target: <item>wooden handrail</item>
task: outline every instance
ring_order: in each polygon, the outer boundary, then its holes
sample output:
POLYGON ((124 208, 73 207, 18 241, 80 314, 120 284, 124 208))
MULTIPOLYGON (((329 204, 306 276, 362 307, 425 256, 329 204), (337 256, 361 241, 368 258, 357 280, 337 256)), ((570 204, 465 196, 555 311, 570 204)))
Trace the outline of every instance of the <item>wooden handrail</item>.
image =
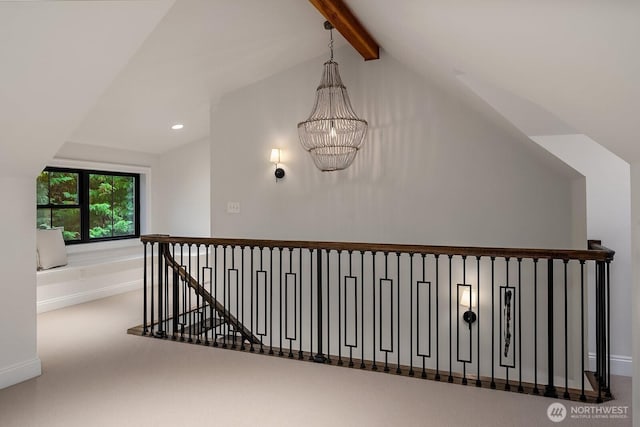
POLYGON ((271 248, 290 248, 317 249, 341 251, 395 253, 423 254, 477 257, 552 259, 595 261, 613 261, 615 252, 601 245, 600 241, 593 240, 589 241, 589 249, 583 250, 559 249, 509 248, 484 247, 446 246, 399 244, 307 241, 247 239, 191 237, 178 237, 158 234, 141 236, 141 242, 147 243, 183 244, 207 246, 208 245, 271 248))

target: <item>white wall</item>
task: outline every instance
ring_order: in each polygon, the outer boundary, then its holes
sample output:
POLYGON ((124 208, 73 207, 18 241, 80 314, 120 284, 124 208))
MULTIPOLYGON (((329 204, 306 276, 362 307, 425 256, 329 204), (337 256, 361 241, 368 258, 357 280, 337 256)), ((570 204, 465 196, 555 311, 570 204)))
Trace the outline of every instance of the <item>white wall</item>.
POLYGON ((298 142, 296 124, 308 116, 325 57, 307 62, 256 84, 229 94, 221 100, 211 118, 211 194, 212 234, 218 237, 232 237, 522 247, 583 247, 585 236, 584 178, 512 128, 503 127, 440 89, 431 82, 407 69, 388 55, 379 61, 363 63, 348 49, 341 49, 336 56, 356 111, 370 123, 366 144, 349 170, 332 173, 319 172, 298 142), (287 175, 282 181, 275 182, 269 156, 271 147, 282 147, 282 165, 287 175), (241 202, 240 214, 230 214, 225 211, 229 201, 241 202))
POLYGON ((35 286, 36 274, 35 247, 35 188, 34 177, 26 174, 22 176, 0 176, 0 193, 12 203, 3 203, 0 209, 0 230, 4 244, 0 246, 0 269, 2 276, 0 283, 0 339, 0 389, 40 374, 41 366, 36 351, 36 290, 35 286))
POLYGON ((1 2, 0 20, 3 36, 0 40, 0 54, 4 64, 0 71, 0 91, 2 98, 0 105, 0 123, 5 130, 0 138, 0 164, 4 174, 0 179, 0 191, 11 203, 3 204, 1 229, 4 245, 0 252, 0 267, 3 277, 0 283, 0 389, 39 374, 40 364, 36 352, 35 197, 35 179, 40 169, 71 133, 173 3, 169 1, 154 2, 53 2, 37 4, 29 2, 1 2))
POLYGON ((356 111, 370 123, 367 141, 350 169, 341 172, 323 173, 316 169, 308 155, 299 145, 296 124, 307 117, 312 105, 324 58, 308 62, 224 97, 212 113, 211 127, 212 155, 211 193, 212 233, 220 237, 239 237, 438 244, 554 247, 571 247, 571 179, 577 177, 575 173, 529 157, 520 144, 461 103, 441 91, 388 56, 379 61, 363 63, 348 49, 340 49, 336 57, 356 111), (271 147, 282 147, 285 179, 276 184, 268 157, 271 147), (226 214, 227 201, 241 202, 241 214, 226 214))
POLYGON ((161 154, 153 164, 152 219, 152 225, 151 232, 179 236, 194 236, 205 237, 210 235, 210 143, 208 139, 200 140, 161 154))
MULTIPOLYGON (((611 313, 611 333, 612 373, 622 375, 632 376, 631 356, 632 352, 631 329, 628 325, 632 310, 631 295, 632 272, 631 263, 631 181, 629 164, 585 135, 550 135, 531 138, 581 173, 586 177, 587 223, 587 235, 589 239, 602 240, 603 244, 616 252, 611 271, 611 307, 616 307, 611 313)), ((593 324, 594 313, 590 312, 593 324)))

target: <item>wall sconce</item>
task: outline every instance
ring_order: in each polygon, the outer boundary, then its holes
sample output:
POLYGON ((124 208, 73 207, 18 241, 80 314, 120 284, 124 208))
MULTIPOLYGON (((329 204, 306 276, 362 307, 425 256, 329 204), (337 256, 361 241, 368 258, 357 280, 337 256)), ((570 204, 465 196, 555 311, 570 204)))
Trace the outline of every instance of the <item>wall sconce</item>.
POLYGON ((280 158, 281 150, 278 148, 274 148, 271 150, 270 161, 270 162, 274 164, 275 166, 275 170, 274 174, 276 178, 276 182, 280 179, 282 179, 285 175, 285 170, 277 166, 280 162, 280 158))
POLYGON ((475 292, 471 298, 470 286, 464 289, 460 299, 460 305, 468 308, 463 315, 463 320, 469 324, 469 329, 471 329, 472 325, 476 320, 477 318, 476 314, 472 311, 472 307, 475 307, 477 304, 476 297, 477 299, 475 292))

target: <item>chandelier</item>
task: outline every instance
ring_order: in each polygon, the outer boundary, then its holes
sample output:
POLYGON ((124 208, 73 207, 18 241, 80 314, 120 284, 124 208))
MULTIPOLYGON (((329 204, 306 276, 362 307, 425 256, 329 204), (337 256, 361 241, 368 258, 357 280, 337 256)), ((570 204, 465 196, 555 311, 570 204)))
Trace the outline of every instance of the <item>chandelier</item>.
POLYGON ((351 165, 358 151, 362 146, 368 125, 365 120, 358 118, 351 105, 346 88, 341 80, 338 69, 338 63, 333 60, 333 27, 327 20, 323 26, 330 31, 330 41, 329 46, 331 55, 329 60, 324 63, 324 68, 320 84, 317 89, 315 103, 308 119, 298 124, 298 131, 301 144, 310 154, 316 166, 322 171, 333 171, 345 169, 351 165))

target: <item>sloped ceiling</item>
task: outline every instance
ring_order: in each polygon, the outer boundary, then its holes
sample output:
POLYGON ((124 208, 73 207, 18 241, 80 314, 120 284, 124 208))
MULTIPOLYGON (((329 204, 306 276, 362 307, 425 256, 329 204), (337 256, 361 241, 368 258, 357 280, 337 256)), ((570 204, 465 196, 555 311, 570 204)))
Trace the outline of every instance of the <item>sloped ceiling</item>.
MULTIPOLYGON (((308 2, 299 0, 227 0, 223 1, 201 0, 178 0, 121 74, 92 110, 71 138, 73 142, 116 147, 156 153, 208 136, 210 107, 222 94, 255 82, 299 63, 327 52, 328 34, 323 28, 324 19, 308 2), (170 130, 171 124, 184 123, 185 128, 177 132, 170 130)), ((345 42, 340 37, 335 45, 339 46, 345 42)))
MULTIPOLYGON (((37 152, 49 146, 28 142, 47 139, 56 148, 59 140, 158 153, 209 135, 209 109, 222 94, 254 82, 326 52, 327 34, 322 29, 323 19, 307 0, 177 0, 142 45, 142 41, 172 3, 167 1, 97 2, 24 2, 3 4, 0 16, 0 47, 3 60, 0 85, 3 158, 30 157, 23 144, 37 152), (183 122, 186 128, 176 133, 168 128, 175 122, 183 122), (39 134, 45 127, 33 124, 46 124, 46 138, 39 134)), ((345 0, 384 50, 416 71, 434 77, 459 92, 475 96, 456 76, 486 83, 538 106, 575 131, 587 135, 628 161, 640 161, 640 144, 636 143, 640 127, 640 55, 636 54, 640 31, 640 2, 622 1, 571 0, 560 2, 523 1, 419 0, 345 0)))
POLYGON ((348 4, 382 46, 394 56, 418 71, 447 75, 464 74, 487 82, 541 107, 578 132, 589 136, 629 162, 640 161, 640 145, 637 141, 640 133, 640 56, 637 49, 640 36, 640 2, 576 0, 558 2, 536 1, 402 0, 391 2, 384 0, 347 0, 348 4))
POLYGON ((0 2, 0 99, 0 169, 7 174, 36 174, 78 126, 86 114, 139 47, 145 38, 170 7, 173 1, 159 1, 25 2, 0 2))

